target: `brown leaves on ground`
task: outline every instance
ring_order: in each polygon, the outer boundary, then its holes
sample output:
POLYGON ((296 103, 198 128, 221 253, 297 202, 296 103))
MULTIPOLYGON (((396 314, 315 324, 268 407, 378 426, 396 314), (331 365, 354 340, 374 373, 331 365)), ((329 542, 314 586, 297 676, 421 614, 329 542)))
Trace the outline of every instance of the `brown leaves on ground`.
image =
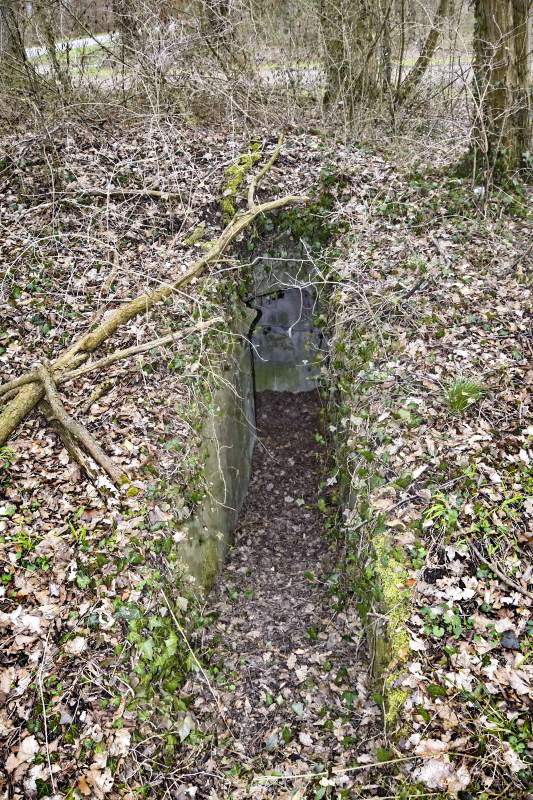
POLYGON ((476 202, 467 182, 412 178, 392 174, 386 188, 359 202, 350 218, 351 232, 345 255, 336 265, 341 279, 336 338, 345 343, 348 365, 340 369, 344 381, 354 363, 342 432, 352 449, 348 457, 353 491, 365 493, 369 471, 379 476, 381 485, 369 493, 371 508, 382 516, 392 547, 401 546, 406 553, 407 580, 412 597, 408 628, 411 649, 394 675, 393 689, 407 693, 402 709, 400 751, 408 756, 434 751, 436 757, 413 769, 412 778, 454 796, 469 785, 492 792, 505 787, 520 798, 530 777, 533 745, 529 713, 532 696, 531 635, 531 598, 506 583, 473 553, 470 542, 513 583, 530 592, 533 579, 531 552, 532 509, 531 344, 528 312, 531 302, 527 221, 508 217, 483 219, 467 204, 476 202), (464 204, 460 213, 447 210, 461 191, 464 204), (465 753, 465 760, 447 753, 465 753))

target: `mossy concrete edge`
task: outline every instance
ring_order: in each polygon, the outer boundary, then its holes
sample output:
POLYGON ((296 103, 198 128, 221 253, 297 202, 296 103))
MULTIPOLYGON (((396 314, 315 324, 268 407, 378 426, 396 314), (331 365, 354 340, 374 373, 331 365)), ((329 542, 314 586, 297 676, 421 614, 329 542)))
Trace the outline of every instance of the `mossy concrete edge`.
MULTIPOLYGON (((251 352, 247 343, 234 345, 228 355, 228 367, 222 384, 215 394, 202 433, 205 454, 204 471, 207 493, 192 519, 185 524, 186 537, 182 543, 180 555, 190 574, 203 590, 208 590, 216 578, 232 539, 240 510, 248 487, 255 436, 255 406, 251 352)), ((243 330, 250 321, 248 315, 242 324, 243 330)))

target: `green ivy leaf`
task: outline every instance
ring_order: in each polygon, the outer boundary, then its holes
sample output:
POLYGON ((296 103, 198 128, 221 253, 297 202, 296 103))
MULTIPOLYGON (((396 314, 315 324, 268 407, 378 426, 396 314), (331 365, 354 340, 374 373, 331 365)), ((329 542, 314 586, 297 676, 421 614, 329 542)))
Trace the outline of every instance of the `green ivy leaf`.
POLYGON ((142 654, 146 659, 151 660, 153 659, 153 647, 154 643, 152 637, 143 641, 140 646, 140 650, 142 654))
POLYGON ((173 656, 177 651, 178 640, 176 634, 172 631, 169 636, 165 641, 166 651, 169 656, 173 656))

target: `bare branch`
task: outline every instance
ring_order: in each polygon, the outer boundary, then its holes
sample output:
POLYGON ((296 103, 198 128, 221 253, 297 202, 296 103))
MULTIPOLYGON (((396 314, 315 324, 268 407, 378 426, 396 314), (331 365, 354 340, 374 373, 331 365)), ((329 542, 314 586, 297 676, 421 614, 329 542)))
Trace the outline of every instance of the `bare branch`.
MULTIPOLYGON (((51 369, 55 372, 71 366, 75 356, 93 351, 118 329, 140 314, 148 312, 156 305, 167 298, 175 291, 185 286, 202 273, 207 265, 218 260, 232 242, 260 215, 291 204, 307 202, 309 197, 288 195, 256 206, 252 209, 235 216, 206 254, 196 261, 173 283, 165 284, 152 293, 143 294, 113 311, 97 325, 95 329, 82 336, 52 364, 51 369)), ((34 383, 22 387, 17 396, 6 405, 0 415, 0 444, 4 444, 20 423, 42 398, 44 394, 42 385, 34 383)))

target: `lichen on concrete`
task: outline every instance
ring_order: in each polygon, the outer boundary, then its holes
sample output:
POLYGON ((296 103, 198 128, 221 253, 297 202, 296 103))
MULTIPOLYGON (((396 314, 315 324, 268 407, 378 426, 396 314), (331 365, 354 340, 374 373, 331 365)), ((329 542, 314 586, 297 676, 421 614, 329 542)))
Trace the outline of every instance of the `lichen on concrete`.
MULTIPOLYGON (((218 573, 231 538, 248 485, 252 454, 255 437, 253 380, 250 349, 238 340, 227 349, 226 357, 229 368, 224 380, 212 399, 201 434, 205 449, 204 468, 206 495, 191 519, 181 527, 186 535, 181 544, 181 555, 198 584, 205 589, 209 588, 218 573)), ((238 333, 245 333, 251 324, 252 312, 247 312, 242 319, 234 321, 234 326, 238 333)))

